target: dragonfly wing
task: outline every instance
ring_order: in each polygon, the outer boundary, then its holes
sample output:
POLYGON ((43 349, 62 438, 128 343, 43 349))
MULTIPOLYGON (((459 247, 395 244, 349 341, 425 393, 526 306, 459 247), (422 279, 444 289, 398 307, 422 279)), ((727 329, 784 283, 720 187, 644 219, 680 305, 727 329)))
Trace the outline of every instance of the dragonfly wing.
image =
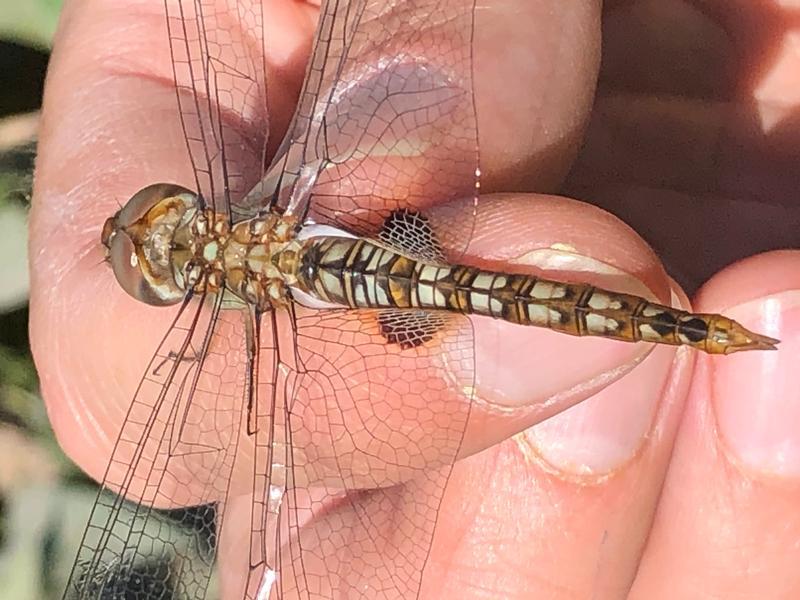
POLYGON ((424 344, 409 346, 387 343, 380 323, 387 311, 317 311, 297 307, 294 336, 296 340, 295 381, 287 398, 292 448, 293 478, 286 495, 288 530, 281 561, 285 589, 295 590, 286 597, 315 598, 414 598, 418 594, 431 545, 440 503, 452 465, 458 456, 470 412, 474 373, 473 336, 470 319, 459 315, 447 315, 429 333, 424 344))
POLYGON ((236 321, 220 314, 221 298, 212 303, 187 300, 153 356, 138 387, 116 443, 92 513, 64 597, 86 599, 121 597, 150 600, 178 597, 205 598, 216 554, 216 543, 233 470, 241 425, 241 396, 230 383, 242 380, 243 353, 236 350, 236 321))
MULTIPOLYGON (((342 1, 330 0, 323 3, 315 43, 298 106, 291 127, 264 180, 271 191, 276 189, 275 202, 290 215, 347 228, 357 234, 373 234, 394 209, 406 207, 417 209, 454 198, 478 196, 478 143, 472 79, 472 51, 474 0, 360 0, 342 1)), ((466 247, 464 239, 441 240, 451 251, 460 252, 466 247)))
POLYGON ((204 0, 165 0, 170 48, 181 120, 196 181, 196 189, 211 207, 235 220, 242 217, 237 207, 244 195, 259 181, 264 171, 268 131, 263 24, 263 3, 259 0, 226 0, 224 11, 217 3, 204 0))

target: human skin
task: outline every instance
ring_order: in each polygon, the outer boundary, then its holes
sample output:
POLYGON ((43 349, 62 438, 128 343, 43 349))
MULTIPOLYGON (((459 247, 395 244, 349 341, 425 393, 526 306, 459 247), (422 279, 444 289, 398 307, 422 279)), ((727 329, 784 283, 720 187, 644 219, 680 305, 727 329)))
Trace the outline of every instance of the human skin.
MULTIPOLYGON (((781 339, 779 351, 712 357, 666 347, 656 349, 529 330, 517 342, 532 363, 517 366, 504 397, 525 398, 525 407, 501 419, 476 411, 478 425, 468 430, 465 457, 457 463, 444 498, 422 596, 434 598, 796 598, 800 593, 800 482, 800 393, 792 381, 800 355, 800 252, 787 250, 734 261, 773 248, 797 246, 800 236, 798 104, 800 100, 799 8, 789 2, 606 2, 539 1, 526 3, 531 30, 510 60, 520 74, 505 94, 476 94, 479 114, 492 113, 494 127, 481 127, 483 189, 487 194, 472 254, 479 260, 543 268, 556 278, 555 259, 571 259, 567 275, 611 287, 648 291, 661 300, 703 312, 725 312, 753 330, 781 339), (604 62, 593 106, 602 20, 604 62), (535 427, 528 427, 594 392, 589 399, 535 427), (597 364, 621 377, 597 382, 597 364), (634 226, 634 230, 592 205, 601 206, 634 226), (532 193, 560 192, 584 202, 532 193), (670 279, 659 257, 692 298, 670 279)), ((101 266, 100 225, 130 193, 155 180, 190 183, 177 126, 157 2, 97 0, 67 3, 48 80, 31 221, 32 270, 31 334, 51 422, 64 449, 94 477, 101 476, 128 397, 171 314, 128 299, 101 266)), ((268 64, 274 122, 287 126, 315 19, 313 4, 272 3, 268 64)), ((487 336, 475 359, 503 373, 502 353, 487 336)), ((500 12, 521 9, 509 1, 483 4, 500 12)), ((477 73, 496 65, 477 56, 477 73)), ((244 530, 231 519, 231 540, 244 530)))

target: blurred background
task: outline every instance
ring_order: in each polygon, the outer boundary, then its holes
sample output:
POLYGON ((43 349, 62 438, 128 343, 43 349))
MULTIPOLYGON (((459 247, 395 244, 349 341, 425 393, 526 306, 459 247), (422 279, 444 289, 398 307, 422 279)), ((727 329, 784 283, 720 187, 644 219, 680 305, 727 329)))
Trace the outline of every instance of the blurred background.
POLYGON ((63 582, 80 538, 88 509, 95 498, 96 488, 61 453, 52 435, 38 388, 36 373, 30 353, 28 338, 27 214, 29 209, 39 107, 52 36, 56 26, 61 0, 4 1, 0 2, 0 281, 0 397, 0 600, 42 600, 61 597, 63 582), (66 521, 63 516, 67 510, 76 517, 66 521))

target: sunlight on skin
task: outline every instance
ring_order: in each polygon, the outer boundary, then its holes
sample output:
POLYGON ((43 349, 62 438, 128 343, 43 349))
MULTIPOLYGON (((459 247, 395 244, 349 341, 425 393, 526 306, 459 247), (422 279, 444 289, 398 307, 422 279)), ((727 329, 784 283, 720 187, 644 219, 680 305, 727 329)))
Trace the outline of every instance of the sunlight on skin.
MULTIPOLYGON (((553 597, 622 597, 643 559, 636 590, 640 598, 658 598, 666 573, 685 580, 687 593, 711 571, 724 580, 723 554, 708 550, 718 532, 712 529, 698 540, 696 515, 722 512, 721 520, 734 513, 751 546, 760 552, 764 533, 775 528, 771 508, 786 516, 798 500, 796 488, 775 496, 769 488, 753 491, 716 448, 708 397, 710 365, 727 358, 701 358, 700 378, 691 380, 694 353, 665 348, 645 358, 647 346, 577 339, 537 330, 513 331, 498 323, 477 323, 479 380, 494 402, 477 404, 465 441, 464 460, 456 466, 440 515, 424 597, 467 597, 479 589, 503 598, 553 597), (647 391, 635 377, 603 381, 604 392, 547 423, 549 429, 499 445, 499 441, 592 394, 603 386, 581 388, 580 384, 641 360, 665 382, 642 414, 614 413, 615 400, 629 407, 647 391), (633 422, 644 434, 606 462, 581 459, 580 451, 559 453, 563 443, 605 444, 602 437, 633 422), (689 409, 672 465, 671 451, 690 384, 689 409), (592 411, 617 415, 604 425, 584 427, 592 411), (698 554, 694 565, 680 552, 689 539, 698 554), (730 497, 714 496, 733 482, 738 492, 730 497), (662 504, 658 493, 671 463, 662 504), (506 373, 489 366, 514 365, 506 373), (535 356, 529 347, 549 349, 535 356), (649 531, 657 509, 655 535, 649 531)), ((33 289, 31 308, 32 343, 52 424, 66 452, 94 477, 101 475, 132 390, 175 311, 142 306, 118 289, 97 245, 102 221, 142 185, 158 181, 192 182, 174 102, 160 3, 104 1, 93 2, 90 10, 78 2, 67 5, 48 80, 31 226, 33 289)), ((526 2, 532 19, 511 62, 518 76, 505 79, 506 92, 498 96, 490 65, 475 64, 485 191, 552 189, 568 168, 588 114, 596 72, 598 11, 596 2, 577 3, 565 14, 561 0, 526 2), (578 30, 567 45, 557 31, 578 30)), ((528 194, 483 197, 481 226, 468 254, 491 265, 525 263, 542 251, 573 249, 606 275, 581 272, 579 278, 618 289, 646 290, 666 302, 672 286, 657 258, 631 229, 598 209, 569 200, 528 194)), ((275 130, 287 126, 315 16, 306 4, 271 2, 269 76, 278 83, 269 87, 275 130)), ((721 273, 698 297, 695 310, 715 311, 800 285, 785 274, 800 273, 797 254, 764 256, 721 273)), ((767 557, 784 556, 773 577, 753 581, 753 591, 776 580, 795 582, 788 570, 800 557, 787 551, 800 529, 794 520, 771 543, 767 557)), ((248 529, 232 511, 223 540, 222 565, 237 565, 248 529)), ((355 518, 347 503, 332 503, 327 517, 309 527, 323 529, 337 519, 355 518)), ((526 25, 513 0, 496 1, 499 14, 526 25)), ((231 566, 225 585, 236 590, 240 567, 231 566)), ((197 492, 188 485, 181 500, 189 502, 197 492)), ((231 506, 246 506, 249 498, 239 495, 231 506)), ((239 472, 236 489, 246 486, 245 473, 239 472)), ((688 303, 678 289, 672 289, 681 304, 688 303)))
POLYGON ((792 116, 800 107, 800 30, 796 29, 786 33, 778 55, 774 61, 772 70, 766 73, 754 92, 754 98, 758 101, 763 131, 768 134, 792 116))

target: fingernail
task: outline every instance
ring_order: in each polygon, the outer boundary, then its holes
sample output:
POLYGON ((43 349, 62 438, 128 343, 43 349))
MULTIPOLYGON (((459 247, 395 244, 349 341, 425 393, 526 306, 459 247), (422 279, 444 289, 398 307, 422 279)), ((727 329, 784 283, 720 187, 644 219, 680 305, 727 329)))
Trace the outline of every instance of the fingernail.
MULTIPOLYGON (((576 337, 536 327, 524 327, 495 320, 475 318, 472 323, 476 356, 485 358, 476 363, 476 393, 490 404, 509 408, 538 406, 552 414, 592 394, 639 363, 650 350, 650 345, 624 343, 597 337, 576 337)), ((652 293, 638 279, 608 264, 573 253, 549 249, 532 252, 507 262, 540 267, 551 278, 560 279, 556 270, 570 273, 570 279, 580 279, 592 284, 617 291, 652 297, 652 293)))
POLYGON ((742 464, 765 473, 793 477, 800 476, 800 386, 797 369, 800 364, 800 290, 791 290, 745 303, 726 311, 727 315, 753 330, 781 340, 777 351, 761 352, 756 351, 715 358, 713 363, 712 396, 722 442, 742 464))
MULTIPOLYGON (((534 266, 546 272, 568 272, 574 277, 586 274, 582 278, 587 282, 620 292, 634 294, 654 299, 653 293, 643 283, 626 272, 608 263, 578 253, 571 247, 559 244, 549 248, 543 248, 534 250, 508 260, 510 264, 534 266)), ((552 276, 557 279, 557 274, 552 276)))
POLYGON ((681 350, 677 359, 675 347, 658 346, 638 366, 626 375, 590 398, 524 432, 525 441, 533 447, 542 459, 559 471, 579 475, 603 475, 614 471, 632 459, 638 452, 652 428, 661 399, 668 388, 668 380, 677 361, 686 360, 686 350, 681 350))

